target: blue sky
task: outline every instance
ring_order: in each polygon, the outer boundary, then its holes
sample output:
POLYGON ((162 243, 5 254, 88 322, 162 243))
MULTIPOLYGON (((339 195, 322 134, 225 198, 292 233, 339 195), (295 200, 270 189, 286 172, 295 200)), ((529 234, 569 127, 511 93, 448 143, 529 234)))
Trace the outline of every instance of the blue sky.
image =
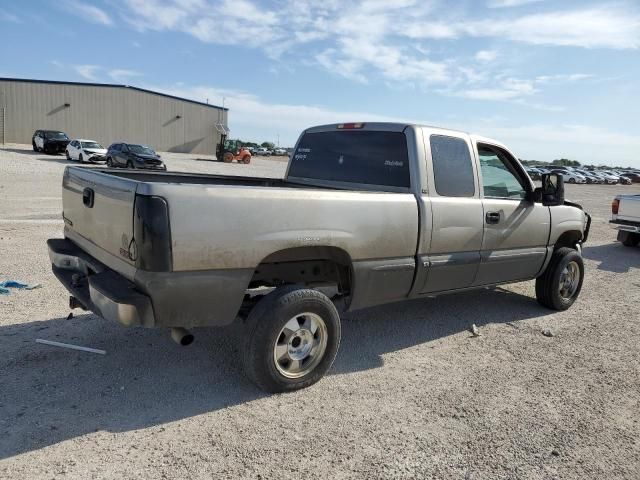
POLYGON ((292 145, 300 131, 310 125, 328 122, 390 120, 418 122, 466 130, 505 141, 520 158, 546 160, 564 157, 586 162, 640 166, 640 1, 464 0, 453 2, 434 0, 285 0, 262 2, 246 0, 60 0, 55 2, 0 0, 0 76, 129 84, 218 104, 229 106, 232 136, 254 141, 279 140, 282 146, 292 145))

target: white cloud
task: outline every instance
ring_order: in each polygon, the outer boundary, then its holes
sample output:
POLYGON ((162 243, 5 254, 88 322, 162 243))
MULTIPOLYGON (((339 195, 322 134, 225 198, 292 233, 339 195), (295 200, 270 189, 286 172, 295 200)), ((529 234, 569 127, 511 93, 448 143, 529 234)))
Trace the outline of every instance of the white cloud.
POLYGON ((571 46, 587 48, 640 49, 640 17, 637 12, 608 6, 604 7, 578 10, 571 10, 527 15, 511 19, 461 23, 458 27, 462 34, 477 37, 496 37, 513 41, 539 45, 571 46))
POLYGON ((534 86, 534 82, 530 81, 521 80, 513 78, 508 78, 500 82, 500 85, 492 88, 477 88, 460 90, 454 93, 455 96, 478 100, 488 100, 501 101, 512 100, 533 95, 538 91, 534 86))
POLYGON ((496 51, 490 50, 481 50, 476 53, 474 58, 478 61, 481 62, 491 62, 497 59, 498 54, 496 51))
POLYGON ((546 75, 538 76, 533 79, 521 79, 509 77, 505 78, 498 76, 493 80, 493 85, 479 88, 468 88, 464 87, 456 90, 443 91, 442 93, 447 93, 457 96, 477 100, 506 101, 515 101, 521 105, 540 110, 553 111, 560 111, 565 110, 561 107, 556 105, 552 106, 544 105, 526 100, 525 99, 534 95, 540 91, 540 86, 545 85, 545 86, 561 84, 580 81, 595 78, 593 74, 576 73, 578 74, 564 74, 546 75))
POLYGON ((94 81, 97 80, 96 73, 102 68, 97 65, 76 65, 72 68, 81 76, 86 79, 94 81))
POLYGON ((565 74, 547 75, 537 76, 535 79, 536 82, 541 84, 556 83, 562 83, 573 82, 595 78, 595 75, 591 74, 577 73, 575 74, 565 74))
POLYGON ((489 0, 486 5, 490 8, 505 8, 516 7, 525 5, 533 3, 538 3, 545 0, 489 0))
POLYGON ((108 14, 103 10, 95 6, 76 0, 65 0, 62 4, 67 11, 90 22, 107 26, 113 25, 113 22, 108 14))
POLYGON ((110 77, 115 81, 120 82, 124 82, 133 77, 138 77, 142 76, 142 73, 136 71, 125 69, 113 69, 108 72, 109 77, 110 77))

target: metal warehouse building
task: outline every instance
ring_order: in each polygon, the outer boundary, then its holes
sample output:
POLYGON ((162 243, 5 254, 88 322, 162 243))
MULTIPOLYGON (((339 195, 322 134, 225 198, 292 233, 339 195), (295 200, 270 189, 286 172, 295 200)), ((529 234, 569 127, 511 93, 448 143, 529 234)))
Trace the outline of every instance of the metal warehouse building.
POLYGON ((216 125, 227 125, 227 109, 217 106, 125 85, 86 83, 0 78, 0 143, 15 143, 30 144, 35 130, 40 129, 62 130, 72 138, 80 138, 96 140, 105 146, 118 141, 146 144, 159 151, 184 152, 214 154, 221 135, 216 125))

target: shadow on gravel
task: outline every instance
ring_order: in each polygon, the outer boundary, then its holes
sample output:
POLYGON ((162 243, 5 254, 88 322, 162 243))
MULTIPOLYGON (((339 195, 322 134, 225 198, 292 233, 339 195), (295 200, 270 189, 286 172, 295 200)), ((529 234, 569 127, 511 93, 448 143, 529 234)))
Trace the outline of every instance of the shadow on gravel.
POLYGON ((66 164, 79 164, 79 162, 74 161, 66 159, 64 153, 60 154, 49 154, 41 152, 36 152, 32 150, 25 149, 5 148, 1 148, 0 151, 10 152, 25 155, 32 157, 41 157, 35 159, 50 162, 54 162, 66 164))
POLYGON ((640 247, 625 247, 619 242, 596 246, 585 246, 583 250, 584 257, 590 260, 596 261, 598 264, 597 269, 617 273, 627 273, 633 268, 640 268, 640 247))
MULTIPOLYGON (((138 328, 126 329, 89 314, 70 319, 62 318, 0 327, 0 379, 0 460, 97 431, 120 432, 156 426, 254 400, 266 396, 243 377, 238 348, 241 329, 237 326, 224 329, 197 329, 195 343, 185 349, 172 342, 167 331, 138 328), (36 337, 107 350, 105 356, 36 344, 36 337)), ((531 298, 497 289, 411 301, 367 310, 348 315, 343 324, 342 346, 332 372, 338 374, 375 368, 383 364, 381 355, 465 331, 473 323, 480 326, 490 323, 508 322, 537 317, 549 313, 531 298)))

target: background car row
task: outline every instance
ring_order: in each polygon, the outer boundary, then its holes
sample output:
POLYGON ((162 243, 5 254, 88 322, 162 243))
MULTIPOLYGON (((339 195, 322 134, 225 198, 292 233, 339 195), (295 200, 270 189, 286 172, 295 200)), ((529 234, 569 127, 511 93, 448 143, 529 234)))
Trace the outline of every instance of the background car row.
POLYGON ((36 130, 32 138, 33 151, 51 154, 65 153, 68 160, 75 160, 81 162, 99 163, 104 162, 111 168, 119 167, 137 169, 166 170, 166 166, 159 155, 151 148, 145 145, 126 143, 114 143, 107 149, 96 141, 88 139, 78 139, 70 140, 65 132, 51 130, 36 130))
POLYGON ((581 184, 619 184, 628 185, 634 183, 640 183, 640 172, 632 170, 626 171, 608 169, 588 170, 583 168, 569 167, 554 166, 550 167, 524 167, 533 180, 538 180, 543 173, 554 173, 561 174, 566 183, 581 184))

